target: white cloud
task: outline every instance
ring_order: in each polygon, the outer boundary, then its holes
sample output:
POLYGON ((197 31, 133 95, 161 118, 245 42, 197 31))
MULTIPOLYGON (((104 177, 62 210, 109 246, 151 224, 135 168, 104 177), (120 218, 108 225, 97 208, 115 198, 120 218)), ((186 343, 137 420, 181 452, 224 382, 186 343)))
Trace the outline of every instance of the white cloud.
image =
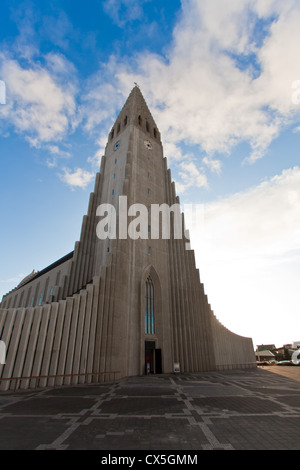
POLYGON ((127 23, 142 18, 143 13, 142 4, 150 0, 139 0, 139 3, 135 0, 105 0, 102 5, 105 12, 110 16, 114 23, 120 27, 124 27, 127 23))
POLYGON ((190 230, 192 247, 195 251, 197 264, 209 298, 217 316, 229 328, 240 334, 255 336, 257 342, 280 342, 284 336, 286 342, 292 341, 293 331, 300 328, 299 309, 294 308, 300 304, 299 284, 300 275, 300 166, 286 170, 259 185, 216 202, 200 206, 197 219, 194 211, 185 213, 186 226, 190 230))
POLYGON ((65 150, 63 150, 57 145, 50 145, 50 144, 46 146, 46 148, 52 157, 47 158, 46 161, 46 165, 50 168, 56 167, 58 163, 58 159, 64 159, 69 158, 72 156, 70 152, 65 150))
POLYGON ((194 162, 182 162, 180 165, 181 170, 179 173, 184 183, 184 186, 187 187, 195 186, 199 188, 203 187, 207 187, 207 179, 205 175, 198 169, 194 162))
POLYGON ((222 162, 219 160, 214 159, 206 157, 204 157, 202 161, 211 171, 219 174, 221 172, 222 162))
POLYGON ((121 92, 115 76, 118 66, 118 62, 115 57, 111 57, 107 63, 102 64, 98 72, 87 79, 81 90, 81 102, 79 110, 80 116, 84 130, 90 134, 95 133, 98 137, 99 128, 104 122, 107 126, 112 125, 117 116, 117 113, 122 105, 126 95, 121 92))
MULTIPOLYGON (((12 124, 16 131, 23 134, 32 146, 39 147, 43 144, 48 142, 61 140, 70 130, 71 126, 70 124, 75 115, 76 108, 75 99, 75 88, 69 83, 60 83, 54 73, 50 73, 46 68, 39 65, 28 65, 27 68, 22 67, 17 61, 5 56, 2 53, 0 70, 7 86, 7 106, 2 107, 0 116, 8 123, 12 124)), ((52 66, 54 62, 54 55, 52 55, 52 66)), ((60 57, 60 64, 62 64, 62 58, 60 57)))
MULTIPOLYGON (((112 124, 133 83, 138 82, 155 117, 164 140, 165 154, 179 171, 182 179, 176 183, 181 192, 191 185, 206 187, 208 178, 206 171, 221 173, 222 167, 221 154, 228 155, 237 143, 248 142, 251 150, 246 161, 252 162, 264 156, 271 142, 278 136, 285 125, 299 118, 300 106, 292 101, 292 84, 300 78, 300 63, 297 59, 299 39, 300 6, 297 0, 275 0, 201 0, 182 0, 181 14, 173 32, 173 40, 164 55, 152 54, 145 52, 133 57, 120 58, 112 55, 107 62, 100 64, 99 71, 80 84, 80 104, 76 103, 78 87, 75 68, 62 54, 50 53, 43 58, 43 65, 32 65, 31 59, 37 52, 33 47, 27 58, 27 68, 3 53, 0 72, 7 85, 9 99, 6 105, 0 108, 0 115, 5 121, 14 125, 17 131, 24 134, 31 145, 38 148, 46 143, 54 147, 81 123, 83 130, 95 138, 112 124), (197 175, 189 166, 191 161, 196 164, 189 152, 184 152, 182 144, 196 147, 202 166, 197 175)), ((102 7, 120 24, 142 17, 142 4, 128 0, 106 0, 102 7)), ((89 162, 98 162, 102 152, 102 143, 99 151, 89 158, 89 162)), ((56 162, 53 156, 47 164, 53 167, 56 162)))
POLYGON ((217 261, 227 260, 239 257, 243 259, 255 256, 259 257, 276 256, 282 256, 293 250, 300 250, 300 167, 295 167, 284 171, 259 185, 244 192, 235 194, 225 199, 206 205, 204 209, 204 226, 202 231, 205 235, 205 248, 202 243, 204 253, 213 253, 217 261))
POLYGON ((80 168, 78 168, 73 171, 69 169, 65 168, 64 173, 59 175, 61 180, 71 187, 72 189, 79 188, 85 189, 90 182, 94 179, 95 175, 93 172, 89 172, 80 168))
POLYGON ((87 162, 91 164, 93 168, 94 168, 98 171, 99 171, 102 157, 104 154, 107 141, 107 136, 108 135, 104 134, 99 138, 97 139, 96 143, 99 147, 97 151, 92 156, 88 157, 87 162))
POLYGON ((282 118, 287 117, 294 111, 299 111, 292 101, 292 83, 300 77, 300 63, 297 59, 299 52, 298 43, 300 36, 299 26, 300 16, 300 7, 298 3, 298 8, 295 8, 286 15, 281 15, 276 22, 272 24, 269 37, 266 38, 264 45, 258 52, 258 58, 262 65, 262 73, 255 84, 254 90, 256 95, 261 97, 262 102, 269 106, 274 110, 278 112, 282 118))
MULTIPOLYGON (((181 17, 174 30, 172 43, 165 57, 144 52, 138 58, 134 69, 124 65, 114 71, 122 89, 128 89, 128 83, 138 82, 152 110, 165 141, 164 148, 174 150, 174 160, 180 160, 180 146, 183 142, 199 146, 210 158, 204 163, 213 163, 212 158, 215 152, 229 154, 235 145, 241 142, 247 142, 251 148, 247 161, 252 162, 264 156, 270 144, 293 119, 299 119, 300 107, 292 102, 292 83, 300 77, 300 63, 297 59, 300 39, 300 4, 296 1, 281 2, 274 0, 267 1, 213 0, 183 0, 181 17)), ((172 159, 172 153, 168 151, 168 158, 172 159)))

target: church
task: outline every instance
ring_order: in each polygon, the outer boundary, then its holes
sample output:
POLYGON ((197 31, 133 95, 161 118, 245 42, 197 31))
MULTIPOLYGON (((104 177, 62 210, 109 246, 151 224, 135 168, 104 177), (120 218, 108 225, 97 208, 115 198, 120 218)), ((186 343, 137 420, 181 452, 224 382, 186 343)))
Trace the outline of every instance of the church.
POLYGON ((3 297, 0 306, 0 338, 7 347, 5 364, 0 365, 1 390, 17 387, 24 388, 69 384, 94 382, 112 379, 112 374, 118 374, 118 378, 148 374, 194 372, 257 367, 251 338, 242 337, 230 331, 218 321, 209 303, 195 263, 194 251, 187 249, 188 240, 183 213, 178 214, 179 200, 164 153, 161 136, 139 87, 135 85, 110 131, 100 168, 95 178, 94 190, 90 195, 87 213, 83 218, 80 239, 75 244, 73 251, 39 272, 32 271, 18 286, 3 297), (156 223, 151 212, 157 209, 170 208, 168 222, 159 210, 155 212, 162 224, 156 223))

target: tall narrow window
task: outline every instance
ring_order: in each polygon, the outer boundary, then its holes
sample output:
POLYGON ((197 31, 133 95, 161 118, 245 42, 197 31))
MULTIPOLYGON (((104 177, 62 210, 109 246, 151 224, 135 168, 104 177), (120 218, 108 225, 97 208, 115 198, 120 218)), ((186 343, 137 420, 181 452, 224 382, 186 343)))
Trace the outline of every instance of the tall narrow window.
POLYGON ((153 334, 155 333, 154 312, 154 289, 152 280, 150 276, 149 276, 146 281, 145 286, 145 334, 153 334))

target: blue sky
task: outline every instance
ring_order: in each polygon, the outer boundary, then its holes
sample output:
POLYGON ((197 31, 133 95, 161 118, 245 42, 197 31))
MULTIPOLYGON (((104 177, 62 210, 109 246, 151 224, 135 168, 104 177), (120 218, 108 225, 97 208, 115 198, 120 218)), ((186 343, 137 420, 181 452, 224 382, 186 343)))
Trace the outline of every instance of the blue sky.
POLYGON ((0 263, 0 296, 9 291, 34 269, 40 270, 71 251, 79 238, 81 225, 109 130, 136 81, 139 85, 162 135, 165 154, 183 206, 201 278, 215 314, 225 326, 236 333, 252 337, 254 344, 274 343, 278 346, 300 339, 300 167, 299 154, 300 132, 300 4, 299 0, 140 0, 104 0, 72 1, 2 0, 0 20, 0 80, 6 84, 6 102, 0 105, 0 198, 1 202, 0 263))

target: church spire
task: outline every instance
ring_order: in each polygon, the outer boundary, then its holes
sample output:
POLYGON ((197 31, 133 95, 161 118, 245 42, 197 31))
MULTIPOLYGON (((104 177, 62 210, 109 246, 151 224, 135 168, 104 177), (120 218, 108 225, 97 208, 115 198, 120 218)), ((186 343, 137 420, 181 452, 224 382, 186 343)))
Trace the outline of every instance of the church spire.
POLYGON ((157 126, 141 91, 139 86, 135 82, 135 85, 131 91, 112 129, 110 135, 112 139, 121 129, 129 124, 138 126, 142 130, 147 133, 151 136, 160 141, 160 134, 158 131, 157 126))

